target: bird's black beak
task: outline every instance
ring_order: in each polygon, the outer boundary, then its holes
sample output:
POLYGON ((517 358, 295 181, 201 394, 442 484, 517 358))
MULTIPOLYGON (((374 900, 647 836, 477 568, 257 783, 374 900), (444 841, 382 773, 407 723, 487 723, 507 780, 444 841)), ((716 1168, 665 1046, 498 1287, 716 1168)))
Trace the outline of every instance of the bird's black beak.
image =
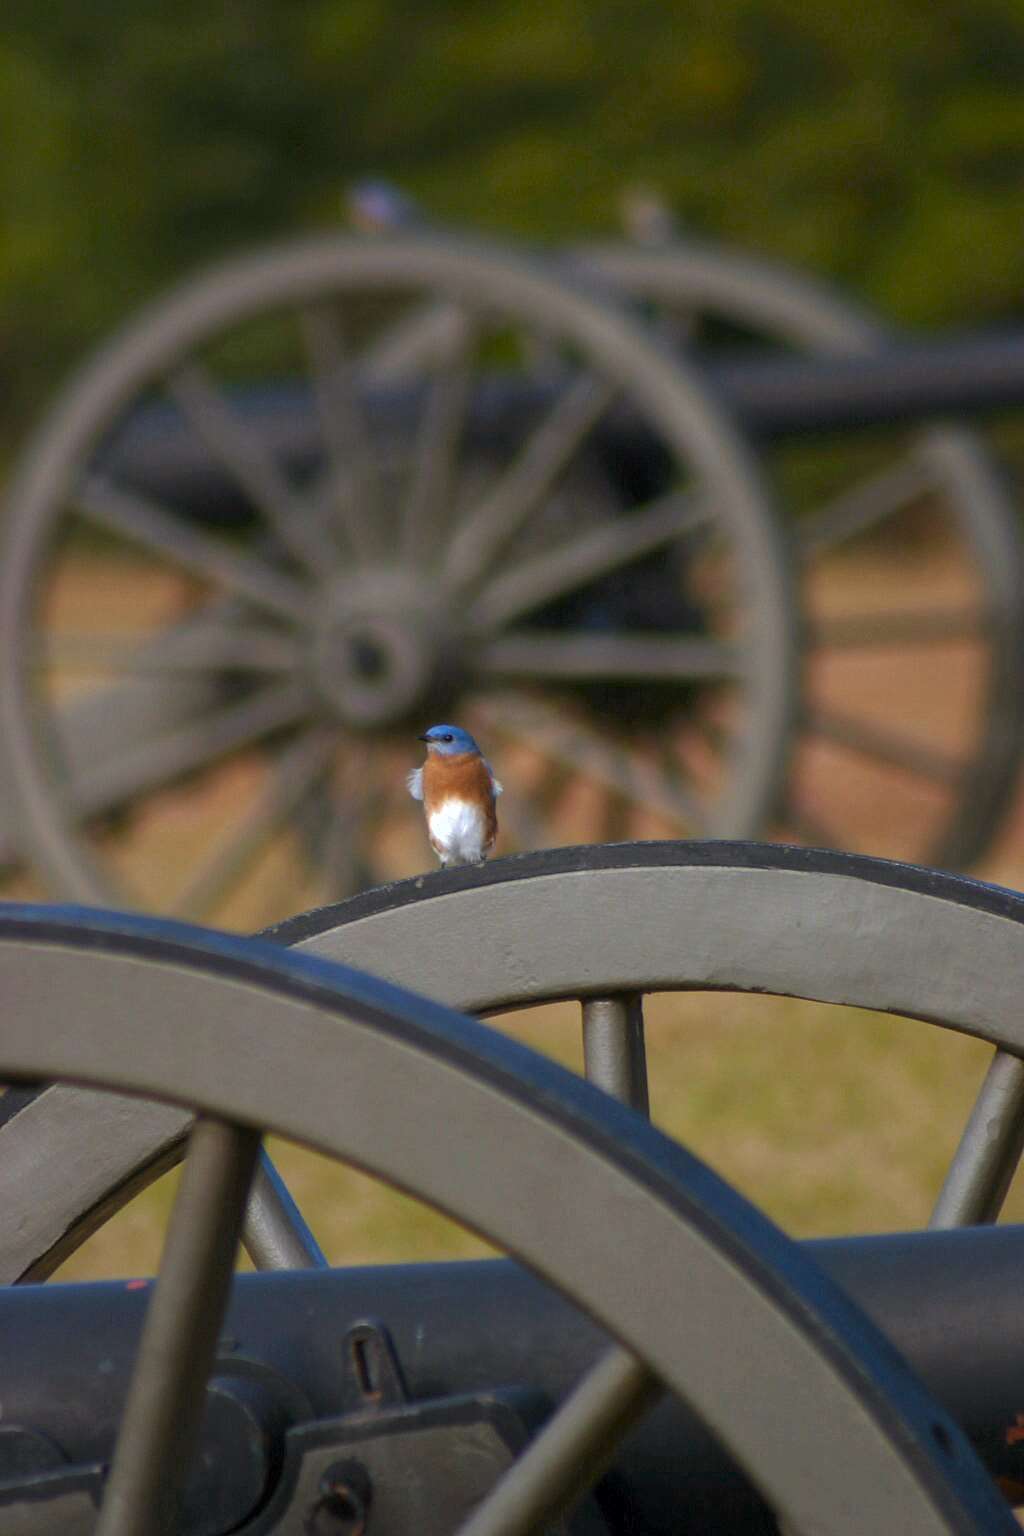
POLYGON ((427 734, 423 734, 416 738, 422 742, 428 742, 429 738, 427 734))

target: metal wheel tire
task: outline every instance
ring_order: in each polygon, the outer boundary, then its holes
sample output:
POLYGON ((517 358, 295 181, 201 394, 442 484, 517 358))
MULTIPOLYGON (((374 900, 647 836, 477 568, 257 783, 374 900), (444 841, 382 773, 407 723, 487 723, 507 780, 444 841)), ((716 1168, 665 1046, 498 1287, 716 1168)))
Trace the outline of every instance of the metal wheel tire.
POLYGON ((9 823, 54 890, 77 899, 117 901, 247 927, 422 865, 426 840, 403 783, 416 729, 449 709, 482 737, 506 782, 510 838, 523 846, 553 840, 551 801, 581 778, 655 828, 752 833, 779 797, 796 697, 796 647, 788 561, 747 452, 692 378, 647 343, 642 331, 525 262, 449 241, 325 238, 234 261, 171 293, 101 350, 72 383, 24 457, 9 494, 0 557, 0 765, 13 802, 9 823), (639 417, 668 468, 655 500, 624 490, 611 503, 598 440, 615 402, 639 417), (676 595, 668 629, 649 636, 608 629, 588 590, 652 565, 676 595), (573 687, 624 687, 649 668, 676 704, 678 725, 618 736, 607 719, 573 707, 573 687), (163 430, 233 489, 241 512, 228 529, 204 528, 161 454, 163 430), (250 385, 295 359, 306 369, 305 424, 324 423, 317 452, 262 434, 275 412, 250 385), (528 385, 525 417, 499 413, 505 440, 495 448, 484 384, 503 368, 528 385), (123 479, 123 446, 143 439, 159 489, 146 493, 123 479), (414 419, 372 414, 367 392, 387 384, 414 419), (725 699, 731 734, 724 744, 701 712, 725 699), (535 343, 543 341, 549 369, 535 388, 535 343), (269 849, 289 878, 259 868, 269 849), (116 612, 124 588, 139 611, 116 612), (692 589, 710 569, 717 587, 692 589), (544 619, 561 602, 555 633, 544 619), (248 389, 253 418, 236 402, 248 389))
MULTIPOLYGON (((980 859, 998 831, 1015 791, 1024 736, 1024 702, 1019 683, 1024 655, 1024 567, 1015 504, 1002 473, 976 434, 955 424, 934 424, 913 435, 900 434, 895 462, 840 490, 792 527, 809 615, 807 630, 808 680, 802 739, 780 815, 783 838, 912 859, 951 869, 980 859), (873 591, 854 600, 842 589, 842 568, 864 534, 869 536, 930 501, 945 535, 955 538, 963 593, 949 592, 936 602, 920 580, 884 604, 873 591), (958 682, 961 672, 978 697, 946 738, 942 719, 913 715, 922 676, 941 693, 958 682), (867 772, 859 806, 845 805, 834 787, 837 770, 858 763, 867 772), (895 803, 887 825, 879 829, 878 803, 889 795, 895 803), (894 681, 890 663, 900 659, 904 674, 894 681)), ((843 357, 878 351, 890 337, 883 326, 829 287, 790 270, 718 248, 686 244, 650 251, 621 244, 583 249, 574 257, 588 270, 643 302, 660 333, 693 362, 701 359, 701 321, 719 322, 768 344, 843 357)))
POLYGON ((483 869, 405 882, 284 922, 265 936, 417 987, 463 1011, 481 1014, 563 1000, 580 1001, 587 1076, 643 1111, 648 1100, 643 1038, 643 995, 650 992, 709 990, 788 996, 891 1013, 987 1040, 995 1052, 932 1213, 930 1226, 949 1227, 996 1220, 1024 1147, 1024 1035, 1015 1003, 1024 956, 1024 895, 954 875, 862 856, 765 844, 692 842, 567 848, 500 861, 483 869))
MULTIPOLYGON (((584 1054, 593 1081, 640 1110, 646 1105, 642 994, 676 990, 752 991, 888 1012, 985 1039, 994 1046, 994 1057, 932 1215, 932 1225, 945 1227, 996 1220, 1024 1141, 1024 1031, 1016 998, 1024 951, 1024 896, 959 877, 878 860, 770 845, 665 843, 552 850, 403 882, 288 921, 265 934, 274 941, 365 968, 468 1012, 482 1013, 566 998, 583 1002, 584 1054)), ((0 1282, 45 1278, 136 1191, 179 1157, 186 1124, 181 1115, 58 1086, 0 1101, 0 1282)), ((266 1266, 297 1261, 268 1254, 266 1266)))
POLYGON ((0 915, 0 957, 9 1009, 0 1070, 13 1078, 62 1079, 153 1097, 198 1111, 155 1294, 150 1304, 98 1528, 101 1536, 174 1529, 174 1497, 211 1364, 260 1135, 266 1127, 337 1155, 431 1201, 490 1237, 582 1306, 617 1342, 585 1375, 526 1452, 462 1528, 477 1535, 527 1531, 575 1493, 580 1464, 598 1469, 662 1387, 682 1395, 735 1455, 772 1506, 792 1527, 837 1536, 885 1528, 912 1534, 1012 1531, 1015 1523, 957 1427, 928 1397, 868 1322, 796 1247, 703 1166, 635 1115, 534 1054, 445 1008, 315 957, 174 924, 66 909, 6 907, 0 915), (750 1387, 760 1382, 785 1412, 750 1387))

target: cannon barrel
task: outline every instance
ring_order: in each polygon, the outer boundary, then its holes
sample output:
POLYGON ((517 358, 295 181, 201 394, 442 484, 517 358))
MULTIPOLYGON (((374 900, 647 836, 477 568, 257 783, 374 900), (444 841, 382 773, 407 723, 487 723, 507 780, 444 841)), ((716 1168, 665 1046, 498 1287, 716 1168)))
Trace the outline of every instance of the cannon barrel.
MULTIPOLYGON (((211 1485, 195 1489, 196 1530, 233 1529, 257 1507, 287 1495, 292 1436, 323 1443, 360 1404, 347 1371, 343 1339, 366 1318, 381 1319, 394 1346, 406 1403, 396 1417, 381 1413, 381 1434, 397 1434, 425 1402, 525 1388, 538 1401, 558 1400, 601 1350, 602 1336, 582 1315, 516 1265, 499 1261, 243 1275, 237 1279, 211 1388, 221 1411, 207 1415, 207 1439, 195 1476, 211 1485)), ((818 1241, 808 1245, 817 1260, 879 1324, 933 1393, 961 1423, 994 1476, 1011 1492, 1024 1484, 1024 1335, 1018 1295, 1024 1248, 1024 1226, 818 1241)), ((24 1462, 25 1446, 46 1445, 65 1459, 37 1472, 39 1486, 108 1459, 150 1288, 137 1282, 10 1288, 0 1292, 0 1333, 4 1337, 3 1431, 0 1435, 0 1506, 25 1495, 34 1478, 24 1462)), ((772 1528, 757 1495, 681 1404, 665 1400, 624 1443, 602 1493, 602 1511, 610 1528, 655 1533, 765 1532, 772 1528)), ((751 1379, 751 1392, 763 1397, 766 1415, 786 1411, 769 1382, 751 1379)), ((465 1409, 451 1416, 451 1434, 468 1433, 465 1409)))
POLYGON ((955 336, 929 340, 901 340, 862 356, 792 356, 709 361, 704 370, 724 401, 751 431, 764 438, 781 438, 910 422, 951 414, 980 415, 1024 407, 1024 333, 955 336))
MULTIPOLYGON (((862 356, 722 355, 694 358, 712 390, 752 434, 761 439, 782 439, 931 419, 952 413, 974 415, 1024 408, 1024 333, 897 342, 862 356)), ((205 446, 187 428, 172 406, 146 405, 135 412, 102 451, 104 461, 118 479, 205 516, 237 513, 239 492, 205 446)), ((314 403, 308 388, 290 379, 238 388, 234 403, 277 457, 300 473, 319 455, 319 440, 314 403)), ((517 426, 543 408, 554 387, 544 381, 494 375, 475 391, 466 430, 479 452, 495 452, 517 426)), ((393 382, 369 386, 364 402, 378 429, 411 432, 421 406, 422 385, 393 382)), ((605 439, 611 460, 635 454, 644 455, 650 434, 626 413, 611 417, 605 439)))

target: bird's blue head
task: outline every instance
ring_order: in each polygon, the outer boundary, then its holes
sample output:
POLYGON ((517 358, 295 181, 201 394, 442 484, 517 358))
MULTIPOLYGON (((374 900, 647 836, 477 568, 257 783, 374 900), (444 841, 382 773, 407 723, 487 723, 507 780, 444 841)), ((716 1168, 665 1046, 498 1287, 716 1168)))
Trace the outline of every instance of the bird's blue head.
POLYGON ((447 724, 437 724, 428 729, 419 739, 427 744, 428 751, 436 752, 442 755, 454 755, 466 753, 479 753, 480 749, 472 736, 462 728, 447 724))

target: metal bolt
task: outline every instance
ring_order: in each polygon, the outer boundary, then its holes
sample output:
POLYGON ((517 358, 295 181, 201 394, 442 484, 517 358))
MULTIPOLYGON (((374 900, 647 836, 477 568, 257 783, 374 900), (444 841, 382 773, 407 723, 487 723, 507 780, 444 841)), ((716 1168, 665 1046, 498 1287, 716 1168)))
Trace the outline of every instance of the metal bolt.
POLYGON ((353 1461, 332 1463, 321 1476, 318 1496, 306 1516, 304 1524, 306 1536, 364 1536, 367 1524, 372 1493, 372 1484, 363 1464, 353 1461))

